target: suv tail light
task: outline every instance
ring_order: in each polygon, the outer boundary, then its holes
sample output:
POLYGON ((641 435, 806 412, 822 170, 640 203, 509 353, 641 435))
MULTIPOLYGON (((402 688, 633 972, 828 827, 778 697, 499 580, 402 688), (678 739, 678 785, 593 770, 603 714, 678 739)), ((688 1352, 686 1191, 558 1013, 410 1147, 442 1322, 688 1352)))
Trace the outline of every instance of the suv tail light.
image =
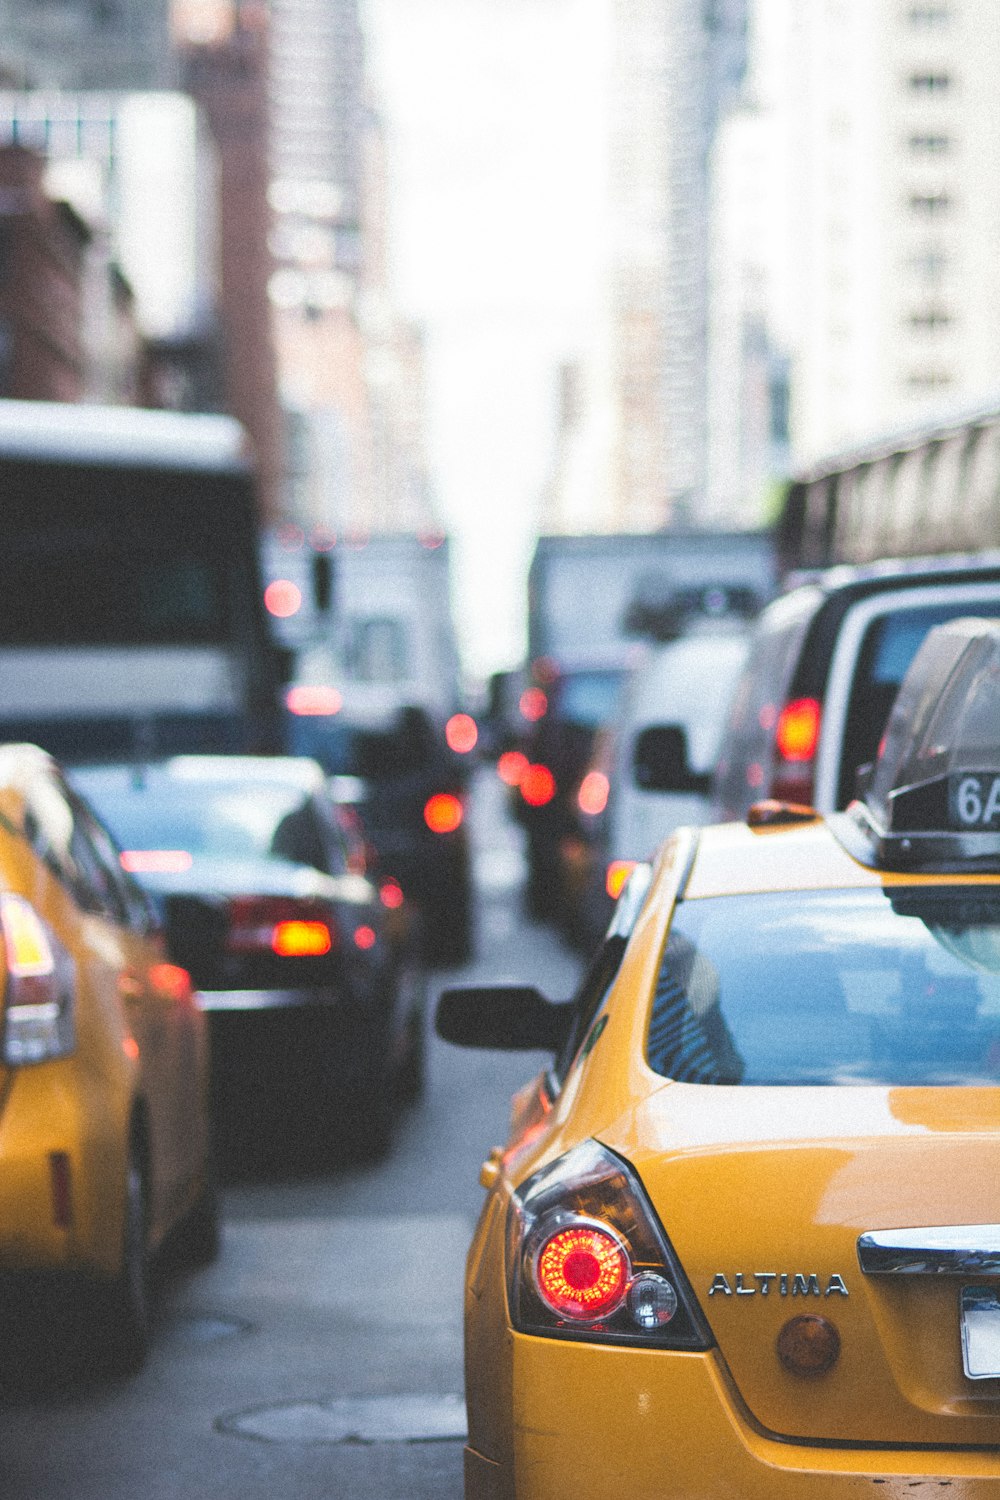
POLYGON ((537 1335, 594 1341, 704 1350, 711 1346, 712 1338, 685 1276, 637 1177, 626 1163, 596 1141, 589 1140, 533 1175, 514 1194, 508 1216, 506 1258, 509 1304, 515 1329, 537 1335))
POLYGON ((3 1060, 10 1065, 31 1064, 70 1054, 76 1043, 74 1007, 75 968, 71 957, 28 902, 18 895, 0 894, 0 930, 6 974, 3 1039, 3 1060))
POLYGON ((816 698, 801 698, 788 702, 779 714, 775 730, 775 742, 777 757, 770 794, 776 800, 810 805, 814 795, 814 764, 819 740, 821 721, 821 705, 816 698))
POLYGON ((285 897, 250 897, 233 898, 229 904, 229 928, 226 940, 227 951, 239 953, 272 953, 282 957, 322 956, 338 946, 338 935, 332 912, 326 904, 318 901, 285 897))

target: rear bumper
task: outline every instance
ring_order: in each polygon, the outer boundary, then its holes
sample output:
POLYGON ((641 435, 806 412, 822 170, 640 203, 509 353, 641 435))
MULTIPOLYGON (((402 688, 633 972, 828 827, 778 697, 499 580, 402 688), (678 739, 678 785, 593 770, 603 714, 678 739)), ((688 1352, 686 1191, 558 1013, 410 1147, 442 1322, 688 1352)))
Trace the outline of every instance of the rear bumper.
POLYGON ((566 1500, 607 1500, 627 1478, 629 1500, 703 1500, 705 1496, 739 1496, 741 1500, 853 1500, 862 1495, 911 1496, 950 1484, 960 1487, 963 1500, 1000 1500, 1000 1451, 834 1448, 778 1441, 762 1434, 744 1418, 715 1355, 591 1347, 512 1335, 513 1414, 510 1449, 496 1467, 471 1452, 466 1464, 466 1500, 566 1500))
POLYGON ((336 989, 311 987, 292 989, 203 989, 196 992, 196 1001, 199 1009, 205 1012, 256 1012, 272 1010, 335 1008, 341 1004, 341 997, 336 989))

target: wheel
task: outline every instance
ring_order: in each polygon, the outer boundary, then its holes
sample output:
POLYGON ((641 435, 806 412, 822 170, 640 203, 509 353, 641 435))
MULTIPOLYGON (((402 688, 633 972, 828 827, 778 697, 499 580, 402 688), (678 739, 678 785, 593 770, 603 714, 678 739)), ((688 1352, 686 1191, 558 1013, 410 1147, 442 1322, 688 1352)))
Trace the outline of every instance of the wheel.
POLYGON ((424 1090, 426 1063, 426 1028, 424 1007, 422 1002, 411 1010, 406 1022, 404 1053, 397 1073, 396 1086, 398 1097, 407 1104, 415 1103, 421 1096, 424 1090))
POLYGON ((354 1020, 352 1041, 345 1052, 352 1065, 349 1076, 339 1088, 341 1137, 353 1161, 373 1164, 382 1160, 390 1148, 395 1120, 397 1097, 392 1071, 387 1024, 384 1018, 362 1013, 354 1020))
POLYGON ((122 1257, 120 1270, 114 1280, 99 1293, 93 1322, 92 1349, 97 1364, 107 1374, 122 1375, 135 1373, 145 1361, 150 1344, 150 1272, 147 1248, 147 1188, 142 1159, 134 1143, 126 1166, 122 1257))

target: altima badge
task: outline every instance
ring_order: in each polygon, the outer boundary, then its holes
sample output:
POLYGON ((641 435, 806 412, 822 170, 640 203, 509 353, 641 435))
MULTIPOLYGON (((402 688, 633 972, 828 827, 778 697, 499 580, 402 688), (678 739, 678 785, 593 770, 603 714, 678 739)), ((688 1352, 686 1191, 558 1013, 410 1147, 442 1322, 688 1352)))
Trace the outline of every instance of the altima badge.
POLYGON ((773 1287, 774 1294, 780 1297, 828 1297, 834 1294, 846 1297, 850 1294, 843 1278, 837 1273, 830 1275, 824 1287, 817 1273, 788 1273, 758 1272, 749 1274, 737 1273, 732 1284, 724 1273, 716 1273, 709 1289, 709 1297, 719 1294, 730 1296, 770 1295, 773 1287))

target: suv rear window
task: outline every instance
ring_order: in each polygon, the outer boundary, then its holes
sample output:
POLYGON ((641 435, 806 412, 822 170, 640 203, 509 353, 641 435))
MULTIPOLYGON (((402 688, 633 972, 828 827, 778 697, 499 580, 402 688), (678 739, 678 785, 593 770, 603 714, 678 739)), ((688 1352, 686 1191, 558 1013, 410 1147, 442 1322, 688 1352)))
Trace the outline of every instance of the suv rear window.
POLYGON ((707 898, 678 904, 661 963, 647 1040, 647 1058, 654 1071, 681 1082, 728 1085, 995 1085, 1000 1079, 1000 887, 895 887, 889 892, 871 889, 707 898))
POLYGON ((974 606, 965 603, 958 605, 939 605, 895 610, 871 621, 862 641, 850 693, 838 782, 837 805, 843 808, 856 795, 857 769, 875 760, 880 739, 903 677, 929 630, 935 626, 966 614, 996 618, 1000 616, 1000 607, 979 603, 974 606))

